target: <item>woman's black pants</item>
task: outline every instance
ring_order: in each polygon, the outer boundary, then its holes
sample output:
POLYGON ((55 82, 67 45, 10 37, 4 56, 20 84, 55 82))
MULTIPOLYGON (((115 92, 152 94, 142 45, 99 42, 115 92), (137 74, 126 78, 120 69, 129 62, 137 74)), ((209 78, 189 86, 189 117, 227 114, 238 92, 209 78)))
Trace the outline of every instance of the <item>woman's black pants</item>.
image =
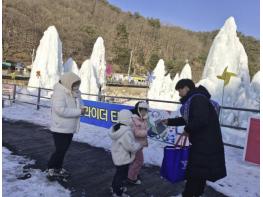
POLYGON ((71 143, 73 136, 73 134, 71 134, 57 133, 53 132, 53 136, 55 147, 55 151, 52 155, 48 163, 48 169, 61 169, 62 167, 65 155, 71 143))

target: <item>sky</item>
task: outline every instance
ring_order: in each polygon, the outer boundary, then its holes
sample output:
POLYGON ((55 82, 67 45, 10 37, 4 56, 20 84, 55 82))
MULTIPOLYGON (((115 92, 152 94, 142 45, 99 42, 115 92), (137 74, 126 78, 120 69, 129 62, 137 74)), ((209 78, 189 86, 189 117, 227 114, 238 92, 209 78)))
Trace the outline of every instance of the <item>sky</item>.
POLYGON ((143 16, 148 17, 159 18, 162 23, 174 25, 194 31, 209 31, 219 29, 223 26, 224 22, 228 17, 233 16, 235 19, 237 25, 238 31, 246 35, 252 36, 259 39, 260 35, 260 27, 259 23, 260 17, 260 7, 259 0, 108 0, 108 2, 122 9, 123 11, 138 12, 143 16))

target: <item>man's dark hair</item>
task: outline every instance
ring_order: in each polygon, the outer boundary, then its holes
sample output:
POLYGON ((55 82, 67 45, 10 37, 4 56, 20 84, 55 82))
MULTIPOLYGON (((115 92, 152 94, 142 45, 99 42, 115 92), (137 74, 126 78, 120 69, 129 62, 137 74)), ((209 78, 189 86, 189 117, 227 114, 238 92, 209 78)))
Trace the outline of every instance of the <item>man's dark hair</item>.
POLYGON ((195 89, 195 85, 193 81, 189 79, 182 79, 178 81, 175 88, 177 90, 184 88, 186 86, 191 90, 195 89))

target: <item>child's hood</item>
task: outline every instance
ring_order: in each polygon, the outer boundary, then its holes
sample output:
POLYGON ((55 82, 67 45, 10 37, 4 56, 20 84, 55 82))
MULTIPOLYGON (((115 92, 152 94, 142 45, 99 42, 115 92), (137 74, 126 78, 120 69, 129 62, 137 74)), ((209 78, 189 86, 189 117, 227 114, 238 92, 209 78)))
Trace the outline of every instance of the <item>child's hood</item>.
POLYGON ((113 140, 117 140, 123 136, 126 132, 129 132, 130 128, 129 126, 123 125, 117 130, 116 129, 115 131, 113 126, 109 134, 110 136, 113 140))

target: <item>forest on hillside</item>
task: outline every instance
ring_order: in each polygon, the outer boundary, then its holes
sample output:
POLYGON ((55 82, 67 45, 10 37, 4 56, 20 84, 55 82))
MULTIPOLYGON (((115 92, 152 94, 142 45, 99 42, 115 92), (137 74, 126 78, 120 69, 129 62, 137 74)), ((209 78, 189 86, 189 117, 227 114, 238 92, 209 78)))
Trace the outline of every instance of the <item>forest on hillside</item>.
MULTIPOLYGON (((110 4, 105 0, 43 0, 39 1, 31 0, 3 0, 3 59, 7 59, 31 64, 32 56, 32 49, 36 50, 44 31, 51 25, 55 25, 62 41, 63 53, 63 60, 66 61, 70 56, 74 59, 80 68, 83 61, 89 58, 91 54, 93 46, 98 36, 103 37, 106 50, 106 62, 112 64, 115 72, 127 72, 131 54, 132 52, 132 72, 138 73, 143 73, 154 68, 160 58, 164 59, 166 65, 169 72, 174 76, 176 72, 180 72, 187 59, 191 66, 194 80, 196 81, 200 79, 211 44, 218 31, 206 32, 195 32, 175 26, 161 24, 160 19, 146 18, 137 13, 123 12, 122 10, 110 4)), ((259 59, 260 49, 259 40, 249 36, 238 33, 240 39, 245 48, 248 58, 250 74, 252 77, 259 69, 259 59)))

